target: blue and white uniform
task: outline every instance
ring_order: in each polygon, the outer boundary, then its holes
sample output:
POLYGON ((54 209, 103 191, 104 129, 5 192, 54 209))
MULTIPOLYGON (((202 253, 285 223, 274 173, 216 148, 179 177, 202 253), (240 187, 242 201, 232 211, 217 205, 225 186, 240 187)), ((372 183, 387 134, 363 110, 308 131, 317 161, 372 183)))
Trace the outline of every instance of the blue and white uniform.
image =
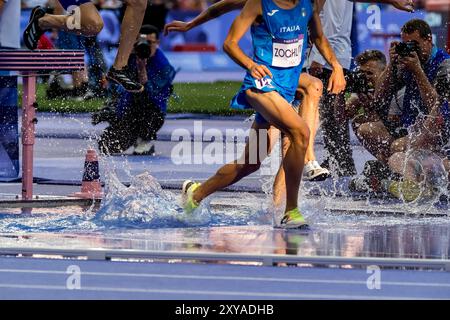
MULTIPOLYGON (((276 91, 285 99, 290 103, 294 100, 296 90, 299 78, 305 58, 305 54, 308 43, 307 38, 307 34, 308 24, 312 16, 313 8, 310 0, 300 0, 296 6, 290 9, 283 9, 276 5, 273 0, 261 0, 262 8, 262 23, 251 26, 251 32, 254 51, 254 55, 253 59, 257 64, 266 66, 271 72, 273 77, 271 78, 267 76, 261 80, 254 79, 248 71, 245 77, 243 84, 240 90, 231 102, 231 107, 237 109, 243 109, 252 108, 246 99, 245 94, 246 89, 254 88, 264 92, 276 91)), ((265 122, 263 117, 257 113, 256 120, 259 124, 265 122)))

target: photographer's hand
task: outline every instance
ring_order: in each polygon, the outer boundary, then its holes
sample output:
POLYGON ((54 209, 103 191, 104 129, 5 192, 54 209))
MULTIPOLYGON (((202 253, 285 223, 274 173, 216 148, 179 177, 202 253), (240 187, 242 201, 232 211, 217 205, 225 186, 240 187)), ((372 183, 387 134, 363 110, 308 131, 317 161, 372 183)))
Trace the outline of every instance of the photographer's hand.
POLYGON ((390 45, 389 54, 390 57, 390 61, 389 65, 393 65, 392 64, 397 62, 399 56, 396 52, 396 46, 401 42, 397 41, 392 41, 390 45))
POLYGON ((397 45, 401 43, 398 41, 392 41, 390 45, 389 54, 389 62, 386 68, 383 72, 375 87, 379 88, 382 82, 384 87, 387 84, 389 89, 398 79, 399 75, 399 61, 400 57, 396 50, 397 45))
POLYGON ((424 104, 427 108, 428 112, 431 112, 438 102, 439 95, 434 87, 430 82, 422 67, 420 60, 416 52, 412 52, 411 56, 403 57, 399 59, 400 65, 409 70, 413 76, 416 83, 420 92, 420 95, 424 104))
POLYGON ((396 52, 396 47, 400 42, 396 41, 392 41, 390 45, 389 55, 390 57, 390 61, 386 69, 382 73, 377 82, 375 88, 374 96, 373 109, 380 110, 385 110, 389 108, 393 97, 398 90, 397 88, 403 81, 399 81, 397 69, 399 56, 396 52))
POLYGON ((416 74, 422 72, 422 68, 420 60, 416 52, 412 52, 410 56, 402 57, 399 58, 399 63, 401 67, 404 67, 404 69, 408 70, 414 74, 416 74))

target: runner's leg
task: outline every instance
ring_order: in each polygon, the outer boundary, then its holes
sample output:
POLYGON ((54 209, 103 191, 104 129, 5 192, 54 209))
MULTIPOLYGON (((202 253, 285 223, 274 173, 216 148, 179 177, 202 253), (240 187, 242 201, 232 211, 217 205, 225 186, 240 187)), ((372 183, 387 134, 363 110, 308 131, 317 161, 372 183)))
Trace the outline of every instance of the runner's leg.
POLYGON ((308 163, 310 161, 316 160, 314 149, 314 144, 317 131, 319 124, 319 104, 323 91, 323 83, 319 79, 312 76, 306 73, 302 73, 299 80, 299 87, 303 96, 302 102, 299 110, 299 114, 302 119, 306 122, 310 130, 310 138, 308 148, 305 157, 305 163, 308 163))
POLYGON ((117 70, 121 70, 128 64, 128 60, 137 38, 142 25, 147 5, 148 0, 126 0, 126 10, 123 19, 121 27, 121 34, 117 54, 113 66, 117 70))
POLYGON ((376 122, 367 122, 360 125, 356 133, 361 140, 364 147, 381 162, 386 163, 391 155, 390 147, 394 140, 394 139, 386 128, 380 120, 376 122))
POLYGON ((260 139, 264 139, 269 140, 268 135, 269 124, 260 124, 254 122, 250 131, 250 135, 241 158, 223 166, 210 178, 199 186, 195 191, 192 198, 198 203, 206 197, 213 193, 237 182, 252 173, 258 170, 268 151, 269 143, 266 144, 265 150, 260 150, 261 146, 260 139))
POLYGON ((251 90, 246 90, 247 99, 254 109, 262 115, 268 122, 272 124, 284 133, 290 139, 290 145, 283 160, 283 168, 286 173, 286 212, 298 207, 298 193, 303 169, 306 150, 308 146, 310 136, 309 129, 305 121, 301 118, 284 98, 277 92, 270 92, 264 93, 251 90))
MULTIPOLYGON (((319 124, 319 104, 323 90, 323 85, 321 80, 306 73, 302 73, 299 79, 299 84, 297 92, 303 96, 302 102, 299 109, 299 115, 307 124, 310 130, 310 135, 309 144, 305 156, 305 164, 316 159, 314 147, 315 138, 319 124)), ((281 165, 275 178, 273 189, 273 202, 276 207, 281 206, 286 194, 285 174, 282 165, 281 165)), ((290 142, 287 137, 283 137, 282 142, 282 154, 284 158, 289 147, 290 142)), ((273 139, 275 144, 276 139, 273 139)))
POLYGON ((80 5, 79 8, 80 28, 74 28, 75 24, 72 20, 77 17, 70 15, 64 15, 64 9, 60 3, 56 0, 55 14, 47 14, 39 20, 39 27, 44 30, 53 28, 85 36, 95 36, 103 29, 103 21, 98 11, 93 3, 85 3, 80 5))

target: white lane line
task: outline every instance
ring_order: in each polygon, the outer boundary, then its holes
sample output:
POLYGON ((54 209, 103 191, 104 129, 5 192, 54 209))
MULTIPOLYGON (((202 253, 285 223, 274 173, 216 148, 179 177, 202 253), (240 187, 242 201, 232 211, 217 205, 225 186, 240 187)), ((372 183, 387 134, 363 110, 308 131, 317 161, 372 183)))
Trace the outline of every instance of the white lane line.
POLYGON ((179 290, 147 289, 131 288, 99 287, 83 287, 78 290, 70 290, 63 286, 37 285, 18 285, 0 284, 0 288, 9 289, 24 289, 28 290, 32 289, 39 290, 52 290, 67 291, 72 293, 85 291, 98 292, 134 293, 153 293, 162 294, 195 295, 218 296, 237 296, 248 297, 275 298, 311 299, 344 299, 348 300, 353 299, 365 300, 370 299, 397 300, 401 299, 408 300, 418 300, 416 299, 429 300, 433 298, 413 297, 385 296, 377 296, 373 295, 369 296, 363 295, 353 295, 305 294, 297 293, 293 294, 277 293, 246 292, 228 291, 179 290))
MULTIPOLYGON (((220 276, 187 275, 175 275, 152 273, 143 273, 137 274, 133 273, 95 272, 83 272, 82 270, 81 275, 88 276, 113 277, 151 278, 183 279, 202 280, 213 280, 217 281, 221 280, 236 281, 249 281, 272 282, 301 283, 333 284, 354 285, 366 285, 366 281, 352 280, 335 280, 313 279, 285 278, 261 277, 220 276)), ((382 285, 399 286, 435 287, 441 288, 450 288, 450 283, 438 283, 414 282, 384 281, 383 279, 382 285)), ((0 273, 10 273, 47 274, 57 274, 66 275, 66 271, 50 270, 35 270, 23 269, 19 270, 15 269, 0 269, 0 273)))

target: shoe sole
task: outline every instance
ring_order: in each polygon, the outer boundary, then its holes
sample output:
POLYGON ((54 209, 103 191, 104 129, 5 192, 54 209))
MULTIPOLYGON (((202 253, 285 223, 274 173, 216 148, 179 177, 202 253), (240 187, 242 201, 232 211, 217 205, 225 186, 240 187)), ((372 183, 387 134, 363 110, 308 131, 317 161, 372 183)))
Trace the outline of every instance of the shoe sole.
POLYGON ((314 182, 319 181, 323 181, 327 179, 332 176, 328 173, 323 173, 311 178, 309 178, 305 177, 304 180, 307 181, 314 182))
POLYGON ((34 7, 31 13, 29 21, 23 33, 23 40, 26 47, 30 50, 36 50, 37 48, 38 43, 39 39, 38 40, 36 43, 36 47, 30 47, 28 42, 28 38, 29 37, 25 36, 31 32, 32 25, 36 15, 36 13, 41 9, 36 7, 35 9, 34 7))
MULTIPOLYGON (((145 89, 143 85, 141 88, 142 89, 136 90, 127 90, 124 86, 124 88, 127 92, 134 93, 142 93, 145 89)), ((123 85, 118 81, 114 78, 109 75, 106 75, 106 79, 109 80, 110 80, 123 87, 123 85)))
POLYGON ((131 155, 136 156, 154 156, 157 154, 154 152, 143 152, 141 153, 135 152, 131 155))
POLYGON ((303 224, 301 225, 293 225, 295 226, 281 225, 280 225, 273 227, 277 229, 292 230, 310 230, 310 226, 307 224, 303 224))

